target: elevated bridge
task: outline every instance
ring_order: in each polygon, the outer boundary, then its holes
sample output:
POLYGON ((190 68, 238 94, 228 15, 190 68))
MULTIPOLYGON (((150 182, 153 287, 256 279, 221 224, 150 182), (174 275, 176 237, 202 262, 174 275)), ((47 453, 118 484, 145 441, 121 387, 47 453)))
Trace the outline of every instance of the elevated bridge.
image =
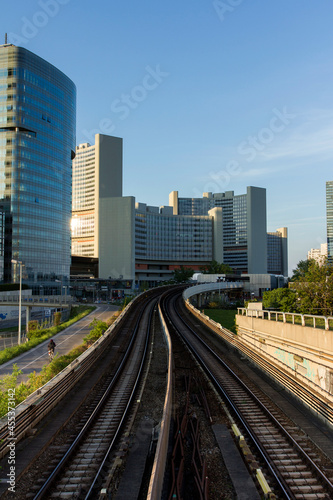
POLYGON ((22 294, 21 299, 21 311, 20 308, 20 294, 17 292, 10 294, 0 293, 0 316, 2 320, 16 320, 17 318, 20 323, 20 314, 25 317, 26 333, 27 331, 29 322, 31 318, 31 312, 33 307, 39 310, 45 310, 45 314, 49 317, 51 316, 51 309, 57 309, 65 310, 70 308, 73 303, 73 297, 69 295, 53 295, 47 296, 22 294), (18 308, 18 316, 13 315, 13 308, 18 308), (47 313, 46 310, 50 310, 47 313), (8 319, 6 317, 8 313, 8 319))
MULTIPOLYGON (((46 296, 36 295, 37 296, 29 295, 22 295, 21 302, 22 307, 30 307, 63 308, 67 308, 71 306, 73 302, 73 297, 69 295, 65 296, 55 295, 46 296)), ((0 295, 0 306, 19 306, 20 298, 18 293, 10 295, 0 295)))
POLYGON ((211 299, 214 294, 218 293, 221 297, 230 296, 231 292, 242 292, 245 284, 241 281, 230 282, 226 281, 227 282, 211 282, 193 286, 188 288, 184 291, 183 296, 185 300, 189 299, 191 296, 192 302, 195 295, 195 301, 194 301, 199 309, 209 300, 211 299))

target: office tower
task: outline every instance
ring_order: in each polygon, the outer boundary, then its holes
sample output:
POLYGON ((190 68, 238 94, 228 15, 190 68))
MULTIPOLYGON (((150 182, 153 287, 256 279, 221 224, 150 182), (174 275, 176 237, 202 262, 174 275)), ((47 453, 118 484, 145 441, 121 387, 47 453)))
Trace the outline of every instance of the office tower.
POLYGON ((169 195, 169 205, 173 207, 173 213, 179 215, 207 215, 209 210, 215 207, 222 207, 223 249, 222 253, 223 263, 227 264, 237 272, 244 273, 254 273, 265 274, 267 270, 267 243, 266 220, 266 189, 249 186, 245 194, 235 196, 233 191, 228 191, 224 193, 204 193, 202 198, 180 198, 176 190, 169 195))
POLYGON ((96 134, 94 146, 87 143, 80 144, 76 149, 76 156, 73 162, 72 214, 72 255, 87 257, 100 257, 100 251, 107 252, 100 240, 104 230, 108 230, 110 219, 113 215, 108 208, 110 199, 116 197, 122 197, 122 139, 115 137, 100 134, 96 134))
POLYGON ((9 44, 0 46, 0 201, 2 240, 2 273, 1 280, 5 282, 18 282, 19 266, 11 260, 23 262, 23 280, 33 288, 33 293, 52 293, 55 288, 59 288, 59 282, 65 283, 69 279, 71 255, 70 225, 71 215, 71 174, 75 145, 76 107, 76 89, 74 83, 59 70, 49 63, 26 49, 9 44))
POLYGON ((201 267, 208 265, 214 259, 221 261, 222 237, 222 228, 221 224, 222 212, 221 208, 214 208, 205 216, 180 216, 174 215, 171 207, 164 207, 148 206, 143 203, 136 203, 134 197, 111 198, 110 215, 107 226, 99 230, 104 232, 101 240, 104 242, 99 256, 100 276, 104 278, 131 280, 130 281, 155 283, 171 278, 175 269, 184 266, 199 271, 201 267))
POLYGON ((287 231, 287 227, 277 229, 275 232, 267 232, 267 245, 268 267, 267 272, 271 274, 279 275, 288 276, 288 264, 287 231))
POLYGON ((179 198, 177 190, 169 194, 169 206, 149 206, 143 203, 136 203, 134 197, 110 197, 107 215, 102 216, 107 223, 99 227, 101 247, 99 253, 99 278, 106 278, 153 282, 159 282, 171 277, 174 270, 180 266, 190 267, 197 272, 213 260, 230 265, 234 272, 240 274, 266 274, 269 266, 271 274, 277 273, 287 275, 287 228, 282 228, 268 235, 266 229, 266 189, 248 186, 246 194, 235 196, 232 191, 218 194, 207 193, 201 198, 179 198))
MULTIPOLYGON (((266 274, 268 263, 268 237, 266 229, 266 189, 248 186, 246 194, 235 196, 232 191, 217 194, 207 193, 201 198, 179 198, 176 190, 169 195, 169 206, 149 206, 144 203, 137 203, 132 196, 122 197, 122 139, 98 134, 95 137, 95 145, 81 144, 76 148, 76 156, 73 162, 73 192, 72 247, 73 262, 78 263, 72 276, 83 277, 91 273, 92 259, 98 259, 98 278, 127 281, 133 284, 144 281, 151 284, 171 278, 175 269, 184 266, 197 271, 210 264, 212 260, 227 264, 238 274, 266 274)), ((274 263, 280 274, 285 270, 287 259, 287 229, 282 227, 271 239, 277 246, 269 246, 273 253, 278 248, 274 263)))
POLYGON ((327 236, 327 254, 328 260, 331 264, 333 261, 333 181, 326 181, 326 214, 327 236))

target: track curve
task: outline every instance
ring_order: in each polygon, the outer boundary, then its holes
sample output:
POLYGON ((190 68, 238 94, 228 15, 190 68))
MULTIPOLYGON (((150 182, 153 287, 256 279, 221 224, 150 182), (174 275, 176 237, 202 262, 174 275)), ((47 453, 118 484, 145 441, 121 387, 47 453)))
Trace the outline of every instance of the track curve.
POLYGON ((185 320, 185 316, 180 295, 176 296, 170 294, 164 304, 164 310, 170 325, 184 341, 228 405, 238 423, 242 433, 246 440, 250 442, 250 447, 258 462, 258 468, 264 469, 271 485, 271 490, 280 498, 296 499, 321 498, 328 499, 333 497, 333 486, 331 480, 320 467, 320 460, 316 457, 309 456, 307 439, 272 403, 272 408, 268 408, 260 401, 261 396, 246 386, 227 364, 208 346, 185 320))

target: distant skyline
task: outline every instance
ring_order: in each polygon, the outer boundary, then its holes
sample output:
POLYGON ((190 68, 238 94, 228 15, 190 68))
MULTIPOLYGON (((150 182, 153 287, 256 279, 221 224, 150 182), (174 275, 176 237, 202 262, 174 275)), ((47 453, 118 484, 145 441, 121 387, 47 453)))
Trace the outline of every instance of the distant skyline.
POLYGON ((77 87, 77 143, 94 142, 94 134, 99 132, 124 138, 124 195, 134 195, 137 201, 153 205, 168 205, 168 194, 177 189, 181 197, 201 197, 205 191, 245 193, 248 185, 263 187, 267 189, 267 231, 273 231, 282 226, 288 227, 290 274, 300 260, 306 259, 308 250, 326 242, 326 181, 333 180, 332 159, 333 106, 332 101, 333 3, 322 0, 284 0, 265 2, 258 0, 225 0, 157 3, 152 1, 115 3, 104 0, 47 0, 29 1, 18 0, 4 5, 0 23, 1 44, 8 32, 8 42, 24 47, 50 62, 72 79, 77 87))

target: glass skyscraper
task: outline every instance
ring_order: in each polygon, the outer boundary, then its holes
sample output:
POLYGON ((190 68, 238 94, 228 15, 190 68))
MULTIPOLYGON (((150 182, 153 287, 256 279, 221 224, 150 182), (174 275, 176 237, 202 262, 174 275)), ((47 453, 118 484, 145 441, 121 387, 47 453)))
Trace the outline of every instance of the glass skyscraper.
POLYGON ((2 240, 0 246, 1 253, 0 268, 2 282, 18 282, 18 264, 11 263, 13 259, 23 263, 23 281, 30 285, 35 293, 41 290, 45 293, 51 293, 53 288, 59 288, 59 281, 63 283, 69 279, 71 255, 71 234, 70 230, 71 210, 71 178, 72 160, 75 155, 76 89, 74 83, 65 75, 51 64, 27 50, 10 44, 0 46, 0 215, 2 240))

